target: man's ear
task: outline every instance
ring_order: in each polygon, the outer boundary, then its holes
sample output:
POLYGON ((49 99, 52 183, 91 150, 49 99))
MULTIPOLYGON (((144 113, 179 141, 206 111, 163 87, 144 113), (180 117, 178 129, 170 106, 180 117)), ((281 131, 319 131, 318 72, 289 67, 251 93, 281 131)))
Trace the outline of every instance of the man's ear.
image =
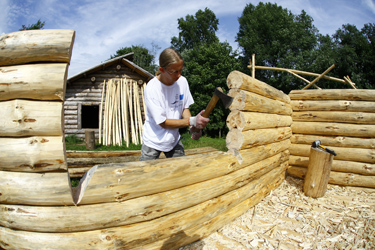
POLYGON ((164 73, 165 73, 165 69, 163 67, 159 67, 159 72, 164 73))

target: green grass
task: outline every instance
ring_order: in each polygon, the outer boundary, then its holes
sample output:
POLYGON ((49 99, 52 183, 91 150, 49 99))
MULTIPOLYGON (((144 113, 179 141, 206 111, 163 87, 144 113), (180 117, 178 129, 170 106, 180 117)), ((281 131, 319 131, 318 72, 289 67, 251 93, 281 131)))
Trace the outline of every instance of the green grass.
MULTIPOLYGON (((190 149, 204 147, 212 147, 221 151, 227 151, 226 144, 226 138, 211 138, 206 136, 202 136, 199 140, 192 140, 189 133, 183 133, 182 136, 182 142, 185 149, 190 149)), ((74 135, 70 135, 65 138, 66 144, 66 150, 83 151, 87 151, 86 146, 83 140, 79 138, 74 135)), ((127 148, 125 144, 122 146, 105 146, 100 144, 96 144, 96 148, 91 151, 111 151, 134 150, 141 150, 142 145, 131 144, 127 148)))

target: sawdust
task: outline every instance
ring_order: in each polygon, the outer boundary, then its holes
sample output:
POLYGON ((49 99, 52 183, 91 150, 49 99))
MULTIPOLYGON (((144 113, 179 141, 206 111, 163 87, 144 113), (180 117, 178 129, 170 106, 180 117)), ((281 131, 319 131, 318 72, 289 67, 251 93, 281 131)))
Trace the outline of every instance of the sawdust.
POLYGON ((288 176, 284 182, 268 196, 255 206, 231 223, 225 226, 216 232, 201 240, 181 248, 178 250, 189 250, 262 249, 338 249, 342 250, 357 249, 375 249, 375 189, 333 185, 329 185, 323 198, 313 198, 305 196, 303 192, 303 180, 288 176))

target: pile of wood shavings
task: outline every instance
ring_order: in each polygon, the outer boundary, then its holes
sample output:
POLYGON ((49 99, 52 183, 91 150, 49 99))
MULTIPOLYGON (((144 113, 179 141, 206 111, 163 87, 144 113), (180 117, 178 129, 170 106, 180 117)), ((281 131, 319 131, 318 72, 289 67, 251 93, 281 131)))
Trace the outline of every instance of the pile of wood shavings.
POLYGON ((178 250, 249 249, 348 249, 375 249, 375 189, 329 185, 323 198, 313 198, 305 196, 303 192, 303 180, 298 179, 288 176, 284 182, 254 207, 249 210, 230 224, 225 226, 208 237, 181 248, 178 250))

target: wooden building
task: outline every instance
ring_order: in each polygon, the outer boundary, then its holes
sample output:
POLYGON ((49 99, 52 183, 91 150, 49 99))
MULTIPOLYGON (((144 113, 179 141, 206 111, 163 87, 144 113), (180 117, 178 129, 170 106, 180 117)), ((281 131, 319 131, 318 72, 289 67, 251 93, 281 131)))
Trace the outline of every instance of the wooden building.
MULTIPOLYGON (((133 63, 133 59, 134 53, 128 53, 128 54, 117 57, 71 77, 67 81, 66 92, 64 106, 64 115, 65 119, 64 128, 66 136, 75 135, 80 138, 85 138, 85 129, 90 129, 95 131, 95 137, 99 142, 99 139, 106 135, 105 129, 108 129, 109 123, 105 124, 105 112, 114 114, 118 111, 129 117, 127 124, 123 127, 128 127, 131 132, 135 132, 135 128, 141 129, 144 119, 144 111, 142 98, 144 85, 154 76, 150 73, 133 63), (130 88, 128 93, 127 110, 122 110, 117 106, 107 106, 111 111, 105 109, 105 102, 111 97, 107 95, 111 82, 117 86, 121 82, 130 88), (137 107, 139 112, 139 120, 135 120, 135 113, 137 107)), ((112 138, 108 133, 117 133, 113 128, 106 134, 112 138)), ((118 118, 108 121, 113 125, 119 117, 115 116, 118 118)), ((116 144, 109 140, 106 145, 116 144)), ((121 133, 118 135, 124 137, 125 133, 121 133)), ((138 139, 141 134, 137 134, 138 139)))

